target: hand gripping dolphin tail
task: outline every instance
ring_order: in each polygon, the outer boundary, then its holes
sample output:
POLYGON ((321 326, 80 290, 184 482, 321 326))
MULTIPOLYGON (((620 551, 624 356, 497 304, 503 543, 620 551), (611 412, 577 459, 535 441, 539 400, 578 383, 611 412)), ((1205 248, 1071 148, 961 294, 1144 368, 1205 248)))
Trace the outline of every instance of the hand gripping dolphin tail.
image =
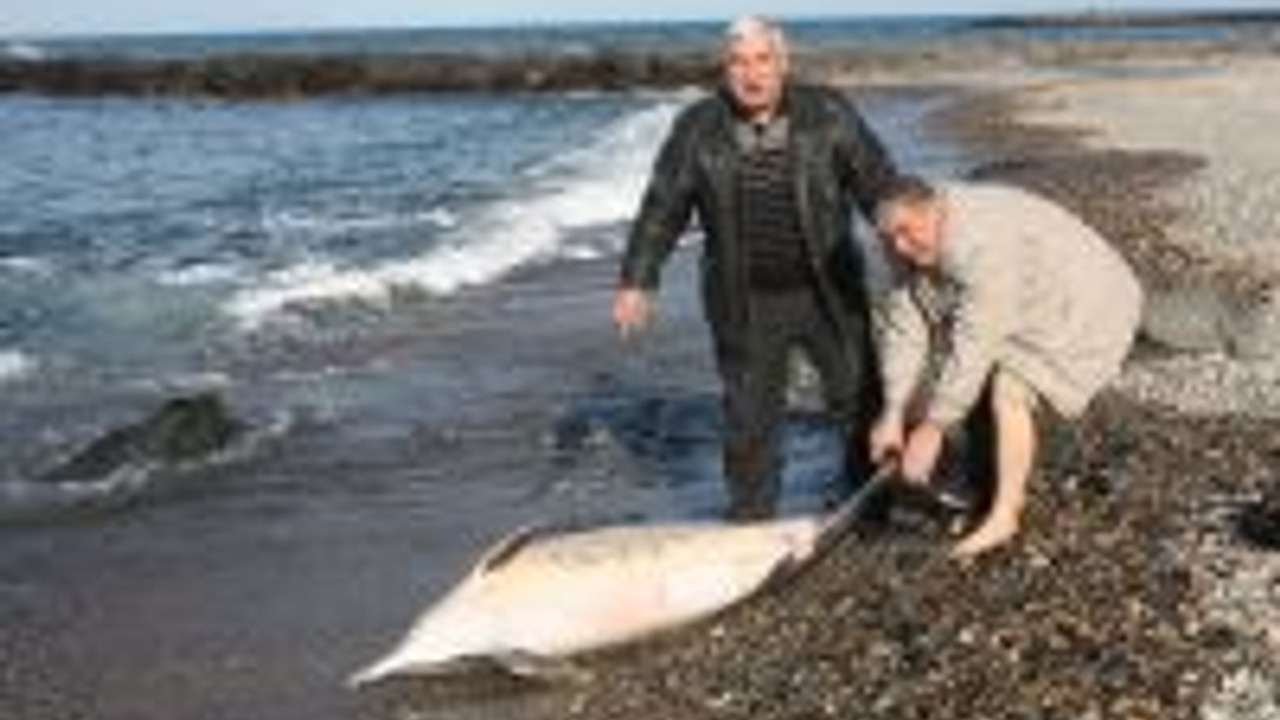
POLYGON ((744 524, 698 523, 606 527, 561 535, 526 529, 507 537, 487 551, 466 578, 421 614, 405 637, 384 657, 352 676, 349 684, 358 687, 395 675, 439 675, 477 664, 497 666, 515 675, 564 676, 567 656, 632 640, 708 617, 752 595, 767 584, 791 578, 848 533, 896 475, 896 465, 883 468, 835 511, 823 516, 806 516, 744 524))

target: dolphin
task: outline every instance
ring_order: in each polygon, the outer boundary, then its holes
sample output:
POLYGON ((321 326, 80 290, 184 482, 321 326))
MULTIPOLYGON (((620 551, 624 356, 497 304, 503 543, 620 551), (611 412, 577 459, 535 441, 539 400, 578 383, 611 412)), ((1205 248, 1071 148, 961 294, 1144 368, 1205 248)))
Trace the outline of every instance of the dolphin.
POLYGON ((832 513, 730 525, 711 522, 606 527, 562 534, 527 528, 508 536, 489 549, 461 582, 421 614, 404 638, 385 656, 353 675, 348 682, 356 688, 396 675, 442 675, 478 662, 493 664, 517 676, 561 675, 567 656, 636 639, 710 616, 752 595, 774 579, 787 577, 805 566, 853 526, 867 504, 890 482, 891 473, 882 470, 832 513))

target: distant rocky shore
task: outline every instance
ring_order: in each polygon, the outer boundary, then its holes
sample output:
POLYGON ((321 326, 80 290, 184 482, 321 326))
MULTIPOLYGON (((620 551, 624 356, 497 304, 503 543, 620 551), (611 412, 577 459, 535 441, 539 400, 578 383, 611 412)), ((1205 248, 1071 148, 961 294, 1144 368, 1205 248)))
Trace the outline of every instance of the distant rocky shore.
POLYGON ((1012 15, 974 20, 972 27, 986 29, 1079 28, 1100 27, 1159 27, 1164 28, 1211 25, 1240 26, 1275 23, 1280 20, 1280 11, 1260 9, 1256 10, 1234 9, 1227 8, 1222 10, 1198 10, 1175 12, 1145 13, 1137 12, 1089 12, 1012 15))
POLYGON ((401 56, 346 56, 316 57, 292 55, 249 54, 173 60, 100 59, 0 60, 0 92, 24 92, 55 95, 205 96, 232 99, 284 99, 320 95, 349 94, 371 95, 440 91, 552 91, 582 89, 611 90, 638 87, 669 87, 703 83, 713 76, 711 58, 698 55, 599 52, 587 54, 556 54, 488 56, 457 53, 418 54, 401 56))
MULTIPOLYGON (((602 91, 676 88, 709 84, 717 76, 714 48, 647 49, 596 47, 504 53, 462 51, 312 55, 293 53, 242 53, 190 58, 0 58, 0 92, 82 96, 104 95, 209 97, 237 100, 282 100, 319 95, 372 95, 429 92, 485 92, 602 91)), ((910 74, 929 76, 940 72, 975 71, 1011 63, 1050 67, 1072 62, 1159 56, 1189 58, 1220 52, 1273 52, 1280 48, 1280 11, 1251 13, 1107 14, 1024 16, 973 21, 932 38, 899 43, 799 45, 795 50, 800 71, 811 76, 848 78, 892 74, 897 81, 910 74), (1154 42, 1133 42, 1121 36, 1079 34, 1046 40, 1004 31, 1044 28, 1145 27, 1195 26, 1207 24, 1221 27, 1224 33, 1154 42)))

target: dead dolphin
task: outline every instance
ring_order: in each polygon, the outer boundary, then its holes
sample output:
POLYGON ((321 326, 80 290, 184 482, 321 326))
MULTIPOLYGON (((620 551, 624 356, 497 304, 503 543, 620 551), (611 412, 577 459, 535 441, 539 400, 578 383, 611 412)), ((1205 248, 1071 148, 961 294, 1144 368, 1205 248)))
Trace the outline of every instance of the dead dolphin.
POLYGON ((586 650, 617 644, 708 616, 754 593, 770 580, 805 564, 850 526, 873 496, 890 480, 881 472, 833 514, 733 525, 714 523, 610 527, 564 534, 549 534, 528 530, 511 535, 490 549, 462 582, 420 616, 402 641, 387 655, 352 676, 351 684, 358 687, 394 675, 443 673, 476 660, 491 661, 518 675, 530 674, 560 658, 586 650))

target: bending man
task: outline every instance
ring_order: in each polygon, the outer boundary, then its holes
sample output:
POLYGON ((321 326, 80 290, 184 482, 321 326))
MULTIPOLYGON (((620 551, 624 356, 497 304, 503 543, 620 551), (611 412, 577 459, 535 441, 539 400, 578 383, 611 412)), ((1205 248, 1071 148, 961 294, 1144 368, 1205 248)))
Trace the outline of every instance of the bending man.
POLYGON ((932 186, 916 178, 901 178, 880 204, 876 218, 877 230, 901 269, 900 283, 887 295, 879 317, 886 407, 871 436, 873 459, 900 452, 903 472, 908 481, 926 483, 934 471, 947 432, 973 413, 988 412, 993 420, 995 492, 988 515, 953 551, 956 556, 973 556, 1010 540, 1018 530, 1036 447, 1035 411, 1044 401, 1065 418, 1079 415, 1102 386, 1117 376, 1131 345, 1141 313, 1141 287, 1126 263, 1100 236, 1064 209, 1027 191, 993 185, 951 184, 932 186))
POLYGON ((788 355, 792 346, 803 346, 821 375, 828 410, 848 420, 854 445, 846 450, 852 483, 862 479, 869 456, 867 439, 879 389, 871 352, 869 310, 861 255, 850 234, 854 207, 869 216, 895 168, 876 137, 842 93, 789 81, 786 42, 778 26, 758 18, 745 18, 730 25, 723 53, 723 87, 691 105, 679 115, 660 152, 622 261, 613 315, 624 336, 646 325, 662 266, 695 214, 704 232, 703 299, 724 391, 724 458, 730 493, 729 516, 734 519, 764 518, 776 510, 779 478, 778 431, 784 415, 788 355))

